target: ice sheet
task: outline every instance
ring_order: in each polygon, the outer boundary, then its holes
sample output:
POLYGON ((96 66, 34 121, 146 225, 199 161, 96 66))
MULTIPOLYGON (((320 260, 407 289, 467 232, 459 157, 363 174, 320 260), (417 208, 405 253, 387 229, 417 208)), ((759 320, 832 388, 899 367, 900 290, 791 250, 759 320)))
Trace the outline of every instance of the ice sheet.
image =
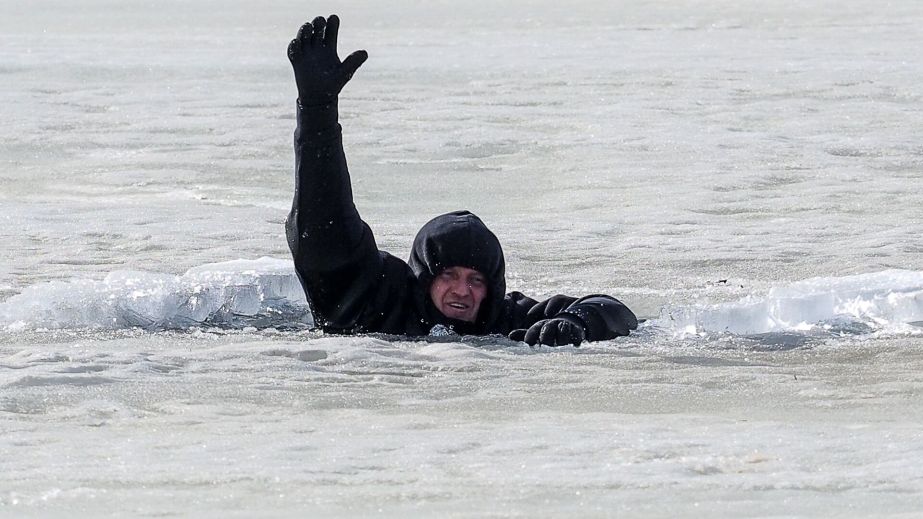
POLYGON ((923 11, 917 1, 823 0, 815 2, 702 1, 318 2, 165 1, 127 2, 0 1, 0 508, 3 517, 234 517, 375 516, 516 517, 916 517, 923 508, 923 363, 919 322, 923 208, 920 90, 923 11), (283 49, 306 18, 333 12, 342 16, 341 50, 368 49, 370 57, 343 92, 340 108, 356 203, 382 248, 404 258, 417 228, 436 214, 466 207, 481 216, 500 238, 507 254, 508 286, 536 297, 603 292, 620 297, 649 322, 632 337, 570 349, 531 348, 499 339, 394 341, 310 333, 289 264, 283 222, 291 202, 294 87, 283 49))

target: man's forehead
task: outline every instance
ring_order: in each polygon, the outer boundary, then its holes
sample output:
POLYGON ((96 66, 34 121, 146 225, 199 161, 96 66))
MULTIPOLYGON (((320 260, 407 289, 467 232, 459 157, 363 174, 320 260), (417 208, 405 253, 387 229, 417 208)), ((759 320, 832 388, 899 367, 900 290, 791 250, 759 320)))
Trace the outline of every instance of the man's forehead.
POLYGON ((461 266, 449 266, 442 269, 442 272, 453 272, 466 275, 477 274, 475 275, 486 276, 478 270, 467 267, 461 266))

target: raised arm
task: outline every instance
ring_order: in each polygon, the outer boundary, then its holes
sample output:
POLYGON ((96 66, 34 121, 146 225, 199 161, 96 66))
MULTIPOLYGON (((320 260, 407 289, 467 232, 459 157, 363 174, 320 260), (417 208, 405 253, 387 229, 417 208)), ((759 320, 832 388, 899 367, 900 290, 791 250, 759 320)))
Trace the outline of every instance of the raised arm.
POLYGON ((367 57, 366 51, 356 51, 341 62, 336 50, 339 19, 334 15, 326 19, 319 17, 303 25, 288 47, 288 56, 293 67, 298 92, 297 123, 294 139, 296 179, 293 205, 286 224, 286 233, 297 271, 315 312, 315 320, 321 327, 343 328, 349 326, 355 315, 343 298, 345 294, 361 291, 357 283, 377 274, 381 264, 371 230, 361 219, 354 205, 338 117, 338 94, 367 57))

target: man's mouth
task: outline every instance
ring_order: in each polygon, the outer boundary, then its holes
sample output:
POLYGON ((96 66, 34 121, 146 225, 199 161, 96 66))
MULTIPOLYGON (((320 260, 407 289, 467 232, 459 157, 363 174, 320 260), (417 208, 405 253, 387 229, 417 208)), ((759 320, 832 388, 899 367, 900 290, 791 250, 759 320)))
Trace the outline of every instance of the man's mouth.
POLYGON ((457 302, 450 302, 446 304, 448 307, 460 310, 466 310, 470 307, 469 306, 465 304, 457 302))

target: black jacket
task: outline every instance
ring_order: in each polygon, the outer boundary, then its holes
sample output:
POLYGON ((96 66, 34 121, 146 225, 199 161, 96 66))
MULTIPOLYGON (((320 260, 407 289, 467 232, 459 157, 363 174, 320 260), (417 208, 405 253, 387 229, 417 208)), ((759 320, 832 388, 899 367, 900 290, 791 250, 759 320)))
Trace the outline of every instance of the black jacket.
POLYGON ((610 296, 594 295, 578 298, 557 295, 541 303, 518 292, 506 293, 504 257, 499 242, 478 217, 463 210, 435 218, 424 226, 415 238, 409 264, 378 249, 371 228, 360 218, 353 201, 335 101, 329 105, 298 107, 294 146, 296 178, 293 206, 286 223, 288 243, 294 257, 296 271, 305 291, 317 327, 332 333, 361 333, 374 332, 398 335, 423 336, 440 324, 466 335, 508 334, 512 330, 529 327, 537 321, 563 313, 579 318, 585 325, 587 341, 603 340, 626 334, 637 327, 636 317, 625 305, 610 296), (447 318, 436 309, 428 294, 429 285, 442 268, 464 266, 480 271, 487 278, 489 290, 474 324, 447 318))

